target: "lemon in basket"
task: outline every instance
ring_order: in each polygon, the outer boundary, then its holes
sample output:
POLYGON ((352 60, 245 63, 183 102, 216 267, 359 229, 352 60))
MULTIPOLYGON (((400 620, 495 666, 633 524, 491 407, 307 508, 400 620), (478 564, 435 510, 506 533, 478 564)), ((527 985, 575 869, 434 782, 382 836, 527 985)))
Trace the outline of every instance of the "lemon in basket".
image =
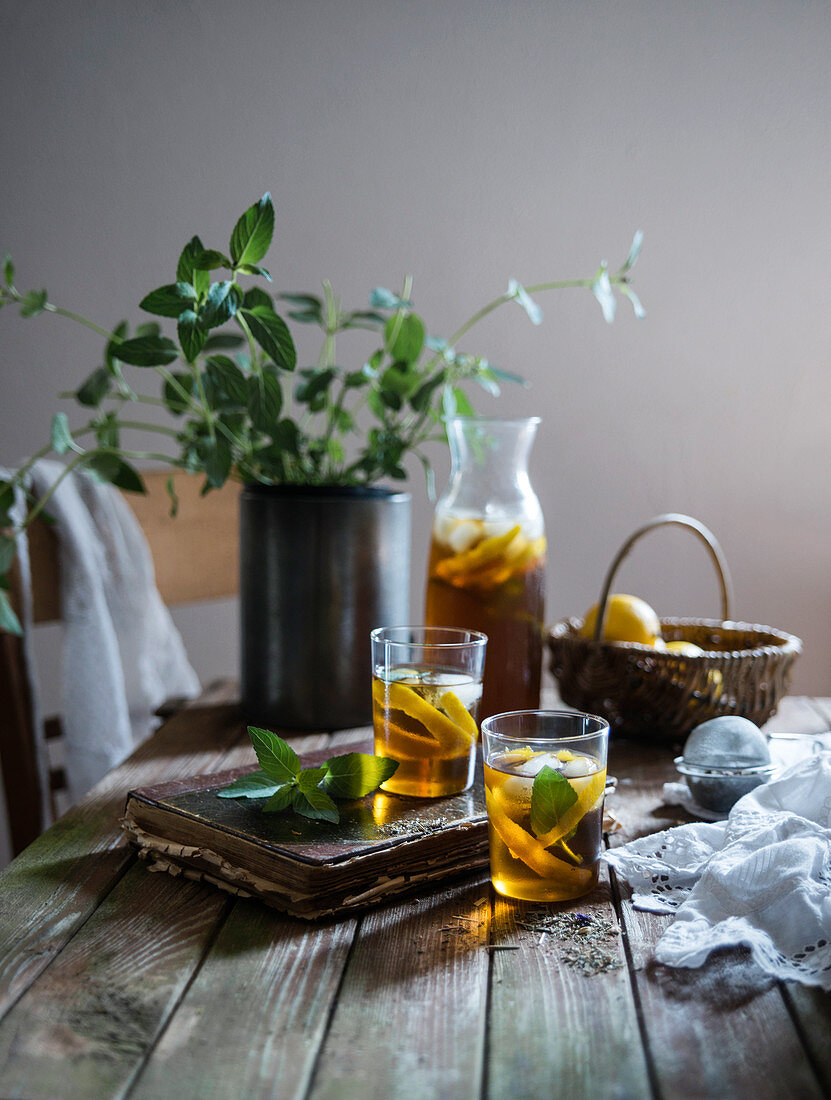
MULTIPOLYGON (((661 640, 661 628, 659 619, 653 608, 639 597, 623 594, 614 594, 609 596, 602 640, 616 642, 632 642, 647 645, 654 645, 661 640)), ((594 635, 599 607, 595 605, 586 613, 580 632, 582 637, 591 639, 594 635)))

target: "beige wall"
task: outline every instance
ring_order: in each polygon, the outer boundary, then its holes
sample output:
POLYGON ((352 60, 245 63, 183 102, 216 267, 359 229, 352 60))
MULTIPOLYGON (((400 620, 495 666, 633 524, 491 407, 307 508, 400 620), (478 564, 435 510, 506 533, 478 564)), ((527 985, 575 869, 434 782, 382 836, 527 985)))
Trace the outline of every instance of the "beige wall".
MULTIPOLYGON (((269 264, 281 289, 315 289, 325 276, 357 307, 374 284, 394 285, 412 271, 417 304, 442 334, 504 288, 511 275, 526 283, 591 273, 601 258, 620 261, 637 227, 646 234, 635 282, 650 316, 637 324, 627 306, 609 327, 588 292, 541 297, 546 322, 536 329, 513 307, 490 318, 466 346, 531 379, 533 388, 479 401, 480 410, 543 415, 532 471, 551 533, 549 619, 583 611, 597 596, 605 567, 625 534, 656 512, 691 512, 715 530, 733 568, 737 617, 787 628, 806 639, 795 682, 798 690, 831 694, 831 518, 828 507, 831 318, 828 271, 831 179, 831 8, 820 0, 497 2, 488 0, 133 3, 31 1, 0 6, 0 247, 14 253, 21 286, 47 286, 53 299, 112 325, 155 285, 170 279, 179 247, 194 232, 222 248, 234 218, 267 187, 274 193, 279 222, 269 264)), ((6 309, 0 315, 0 463, 13 463, 44 441, 58 390, 75 387, 99 355, 99 340, 53 317, 24 323, 6 309)), ((662 614, 718 614, 716 590, 704 552, 693 540, 671 533, 653 537, 625 567, 620 586, 646 596, 662 614)), ((233 607, 227 604, 182 616, 187 644, 203 676, 236 668, 236 621, 233 607)), ((416 516, 414 617, 418 617, 429 511, 418 466, 412 466, 416 516)))

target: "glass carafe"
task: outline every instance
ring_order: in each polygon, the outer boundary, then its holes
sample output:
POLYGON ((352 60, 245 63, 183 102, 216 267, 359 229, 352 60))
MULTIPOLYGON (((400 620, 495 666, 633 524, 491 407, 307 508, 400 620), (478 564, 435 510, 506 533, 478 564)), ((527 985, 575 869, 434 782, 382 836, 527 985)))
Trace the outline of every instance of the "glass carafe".
POLYGON ((427 579, 426 624, 459 627, 484 632, 488 638, 481 717, 516 709, 537 709, 539 705, 542 653, 546 550, 544 523, 540 504, 528 477, 527 462, 540 418, 511 419, 456 417, 446 421, 452 463, 450 479, 435 508, 427 579))

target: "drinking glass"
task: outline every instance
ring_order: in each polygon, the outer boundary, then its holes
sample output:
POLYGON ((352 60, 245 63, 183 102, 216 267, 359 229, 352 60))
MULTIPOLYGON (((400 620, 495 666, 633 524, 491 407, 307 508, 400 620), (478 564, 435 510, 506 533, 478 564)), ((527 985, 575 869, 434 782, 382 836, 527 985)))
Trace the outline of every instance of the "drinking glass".
POLYGON ((394 775, 382 784, 382 789, 395 794, 422 797, 438 797, 459 793, 473 783, 484 663, 487 639, 484 634, 470 630, 433 626, 380 627, 371 632, 373 718, 375 754, 393 758, 399 765, 394 775))
POLYGON ((552 903, 577 898, 591 891, 597 883, 602 836, 602 822, 609 726, 605 719, 577 712, 535 710, 509 712, 484 719, 482 727, 485 785, 489 831, 491 876, 495 890, 506 897, 552 903))

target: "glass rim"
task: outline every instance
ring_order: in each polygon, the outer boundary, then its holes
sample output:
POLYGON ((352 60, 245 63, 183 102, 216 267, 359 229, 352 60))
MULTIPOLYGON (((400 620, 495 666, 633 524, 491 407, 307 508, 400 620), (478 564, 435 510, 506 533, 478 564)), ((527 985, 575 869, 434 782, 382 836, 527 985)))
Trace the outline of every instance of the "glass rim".
POLYGON ((448 650, 485 646, 488 640, 487 635, 481 632, 464 628, 417 625, 404 625, 393 627, 376 627, 370 633, 371 641, 388 646, 413 647, 448 650), (411 633, 436 631, 446 635, 453 634, 458 636, 456 641, 430 641, 425 637, 420 640, 383 637, 389 631, 413 632, 411 633))
POLYGON ((527 745, 531 743, 543 743, 577 741, 582 741, 588 738, 601 737, 610 733, 610 722, 601 716, 585 712, 550 709, 527 709, 503 712, 484 718, 481 723, 481 732, 484 739, 485 734, 518 745, 527 745), (531 736, 523 736, 515 734, 498 732, 491 728, 491 723, 499 719, 508 718, 533 717, 587 719, 600 724, 598 728, 592 731, 572 734, 558 734, 531 736))
POLYGON ((453 414, 451 415, 442 415, 441 421, 447 423, 458 421, 463 423, 500 424, 512 425, 523 424, 541 424, 542 417, 535 415, 511 417, 470 414, 453 414))

